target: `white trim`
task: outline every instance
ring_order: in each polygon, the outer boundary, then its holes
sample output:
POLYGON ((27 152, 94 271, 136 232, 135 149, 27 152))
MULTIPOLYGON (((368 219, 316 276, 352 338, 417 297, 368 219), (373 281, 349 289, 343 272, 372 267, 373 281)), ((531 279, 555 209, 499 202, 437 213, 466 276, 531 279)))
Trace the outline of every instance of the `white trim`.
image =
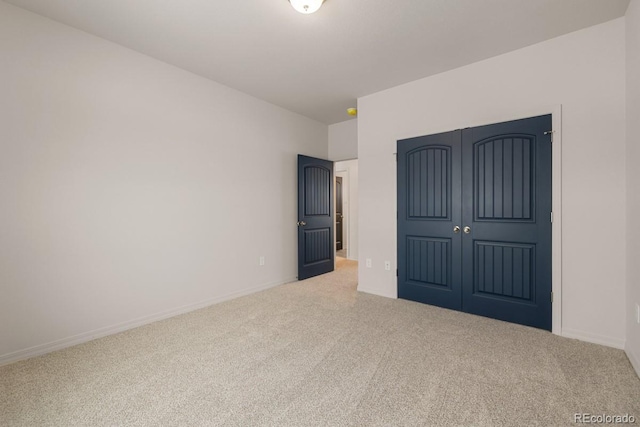
POLYGON ((603 335, 595 334, 583 331, 573 329, 563 328, 562 337, 576 339, 583 341, 624 350, 625 344, 625 339, 618 339, 603 335))
POLYGON ((552 333, 558 335, 562 335, 562 235, 562 106, 558 105, 551 110, 553 131, 552 138, 552 210, 553 214, 552 235, 552 290, 554 298, 552 305, 552 333))
POLYGON ((391 294, 383 292, 377 289, 370 288, 366 288, 359 285, 357 289, 360 292, 366 293, 374 295, 388 298, 397 299, 397 293, 395 294, 391 294))
MULTIPOLYGON (((345 198, 347 203, 346 202, 347 208, 351 207, 350 206, 349 193, 349 170, 339 170, 341 171, 336 171, 335 175, 336 179, 338 177, 342 178, 342 186, 343 216, 342 220, 343 230, 342 236, 343 248, 344 250, 346 247, 347 255, 347 259, 349 259, 349 225, 350 215, 348 211, 350 209, 345 210, 345 198)), ((335 193, 336 197, 335 209, 337 213, 337 190, 335 193)), ((337 235, 337 228, 336 230, 336 237, 337 235)))
POLYGON ((552 114, 553 139, 552 150, 552 209, 554 218, 552 229, 552 291, 554 295, 552 306, 552 333, 557 335, 564 336, 562 326, 562 217, 562 104, 557 104, 526 108, 505 114, 489 115, 481 120, 451 124, 437 128, 431 128, 417 135, 414 133, 410 135, 400 135, 395 138, 396 141, 423 135, 430 135, 468 127, 475 127, 552 114))
POLYGON ((635 370, 637 375, 640 377, 640 361, 632 352, 625 348, 625 352, 632 366, 635 370))
POLYGON ((0 355, 0 366, 5 365, 19 361, 77 345, 100 338, 118 333, 144 325, 200 309, 243 296, 251 294, 291 282, 296 281, 295 277, 282 281, 270 283, 254 287, 243 291, 235 292, 200 302, 186 305, 121 323, 101 328, 36 346, 2 355, 0 355))

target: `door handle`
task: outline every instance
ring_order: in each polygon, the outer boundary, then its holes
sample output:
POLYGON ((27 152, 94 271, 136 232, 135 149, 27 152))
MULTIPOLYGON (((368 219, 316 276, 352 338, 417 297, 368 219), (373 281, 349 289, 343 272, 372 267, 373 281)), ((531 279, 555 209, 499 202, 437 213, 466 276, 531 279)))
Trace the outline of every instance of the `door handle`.
POLYGON ((470 234, 471 230, 472 229, 468 226, 465 226, 463 230, 465 234, 470 234))
POLYGON ((456 235, 457 234, 459 233, 461 229, 460 226, 456 225, 453 229, 453 231, 456 235))
POLYGON ((298 221, 297 224, 299 226, 305 226, 306 224, 306 222, 302 221, 298 221))

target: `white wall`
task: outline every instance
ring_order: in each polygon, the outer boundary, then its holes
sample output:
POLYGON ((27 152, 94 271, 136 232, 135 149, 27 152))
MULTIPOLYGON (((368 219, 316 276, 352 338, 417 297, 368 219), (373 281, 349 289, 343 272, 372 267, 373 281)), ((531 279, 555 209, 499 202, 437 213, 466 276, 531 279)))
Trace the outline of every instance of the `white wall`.
POLYGON ((367 213, 360 218, 360 259, 372 258, 373 268, 359 267, 359 290, 392 297, 398 295, 395 271, 384 271, 384 260, 396 261, 396 141, 400 139, 511 119, 516 115, 562 105, 562 236, 562 334, 619 347, 625 344, 625 227, 625 106, 625 34, 624 17, 603 24, 448 72, 358 99, 358 142, 360 210, 367 213))
POLYGON ((296 278, 296 154, 327 158, 327 126, 103 40, 0 2, 0 363, 60 347, 296 278), (266 266, 258 267, 259 255, 266 256, 266 266))
POLYGON ((640 103, 640 1, 631 1, 626 14, 626 59, 627 63, 626 96, 626 109, 627 125, 626 130, 627 152, 626 158, 627 162, 627 224, 626 228, 627 234, 627 318, 626 351, 636 370, 640 376, 640 326, 636 319, 636 304, 640 304, 640 228, 638 224, 640 217, 640 103))
POLYGON ((354 159, 358 157, 357 119, 353 119, 330 125, 328 131, 328 148, 329 160, 335 161, 348 160, 354 159))
POLYGON ((358 205, 358 160, 335 162, 335 168, 336 176, 343 176, 343 201, 345 236, 343 236, 346 243, 347 253, 348 259, 354 260, 358 260, 358 233, 359 227, 358 222, 359 218, 358 205))

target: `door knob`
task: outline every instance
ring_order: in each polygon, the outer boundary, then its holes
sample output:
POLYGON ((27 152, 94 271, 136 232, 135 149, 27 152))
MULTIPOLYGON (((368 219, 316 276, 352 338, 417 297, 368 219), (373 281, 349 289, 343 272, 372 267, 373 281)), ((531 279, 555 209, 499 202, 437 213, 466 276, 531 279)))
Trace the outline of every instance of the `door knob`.
POLYGON ((453 228, 453 232, 456 234, 458 234, 459 233, 461 229, 459 225, 458 227, 457 225, 453 228))
POLYGON ((472 229, 468 226, 465 226, 463 230, 465 234, 470 234, 471 230, 472 229))
POLYGON ((306 224, 306 222, 302 221, 298 221, 297 224, 299 226, 305 226, 306 224))

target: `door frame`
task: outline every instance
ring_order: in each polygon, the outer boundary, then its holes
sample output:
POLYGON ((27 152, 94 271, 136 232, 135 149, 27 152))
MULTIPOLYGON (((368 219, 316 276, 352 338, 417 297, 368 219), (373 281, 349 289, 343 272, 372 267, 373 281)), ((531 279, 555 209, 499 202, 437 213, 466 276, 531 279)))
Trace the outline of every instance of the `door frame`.
MULTIPOLYGON (((539 116, 551 114, 553 135, 552 136, 552 210, 553 214, 552 237, 552 290, 553 294, 552 311, 552 333, 563 336, 562 321, 562 104, 549 105, 509 111, 487 116, 480 119, 459 122, 444 126, 419 130, 414 129, 411 134, 396 135, 395 141, 426 135, 436 134, 469 127, 476 127, 539 116)), ((396 276, 396 299, 398 290, 398 280, 396 276)), ((397 248, 397 230, 395 246, 397 248)), ((396 266, 398 261, 396 251, 396 266)))
POLYGON ((333 170, 333 184, 334 188, 333 193, 335 196, 335 201, 333 205, 334 209, 334 223, 336 224, 335 231, 334 241, 336 242, 336 254, 338 251, 337 247, 338 239, 338 178, 342 179, 342 194, 341 192, 342 200, 342 234, 341 238, 342 244, 342 250, 347 249, 347 254, 349 251, 346 240, 346 222, 345 224, 346 213, 344 207, 345 192, 345 181, 346 181, 342 172, 337 172, 334 163, 333 170))
POLYGON ((352 186, 353 182, 358 182, 358 174, 353 172, 351 163, 344 169, 338 169, 337 163, 348 162, 355 162, 356 168, 358 164, 358 157, 336 160, 334 160, 334 174, 343 178, 343 240, 347 247, 347 260, 358 261, 352 257, 357 256, 352 249, 357 246, 357 234, 353 240, 351 236, 353 225, 358 219, 358 213, 353 213, 353 205, 357 206, 357 196, 354 200, 352 196, 352 186), (347 205, 345 210, 345 201, 347 205))

